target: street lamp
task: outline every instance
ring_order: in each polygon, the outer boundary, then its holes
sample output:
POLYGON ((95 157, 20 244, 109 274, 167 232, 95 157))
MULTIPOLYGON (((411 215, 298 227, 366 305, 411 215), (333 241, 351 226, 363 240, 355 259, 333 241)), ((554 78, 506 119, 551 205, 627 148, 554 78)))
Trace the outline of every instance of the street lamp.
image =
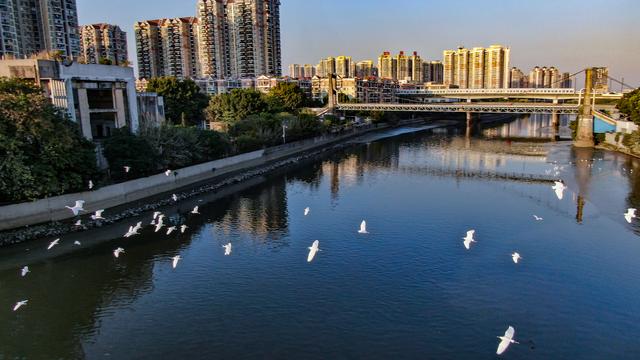
POLYGON ((288 128, 288 124, 287 121, 283 121, 282 126, 282 132, 283 144, 286 144, 286 129, 288 128))

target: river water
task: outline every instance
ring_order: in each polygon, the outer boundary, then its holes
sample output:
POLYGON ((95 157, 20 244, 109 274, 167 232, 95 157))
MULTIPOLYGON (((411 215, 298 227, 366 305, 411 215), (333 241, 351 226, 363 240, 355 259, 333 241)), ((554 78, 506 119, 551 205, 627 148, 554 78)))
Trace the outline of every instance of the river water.
POLYGON ((499 337, 511 325, 520 344, 513 344, 502 357, 514 359, 640 359, 640 229, 636 220, 629 225, 622 216, 628 206, 640 206, 640 162, 612 152, 572 150, 569 142, 546 142, 548 117, 525 117, 512 122, 482 127, 481 137, 465 138, 463 129, 435 130, 396 129, 364 137, 345 149, 250 182, 237 192, 210 202, 206 195, 164 210, 171 222, 189 225, 187 233, 157 234, 147 225, 139 236, 122 239, 130 223, 151 221, 151 214, 122 223, 64 237, 58 246, 47 252, 49 238, 0 250, 0 359, 494 359, 499 337), (547 180, 563 179, 568 187, 560 201, 547 180), (476 242, 467 252, 461 240, 468 229, 475 229, 476 242), (307 264, 308 247, 318 239, 321 251, 307 264), (530 141, 513 141, 499 137, 507 131, 510 136, 537 138, 530 141), (367 219, 369 235, 357 234, 361 220, 367 219), (232 254, 225 257, 222 245, 232 242, 232 254), (117 260, 111 252, 121 246, 126 252, 117 260), (29 304, 13 312, 15 302, 27 299, 29 304), (515 250, 523 256, 516 266, 510 256, 515 250), (193 205, 200 205, 201 216, 188 214, 193 205), (27 264, 31 272, 22 278, 18 271, 27 264), (172 256, 181 255, 177 268, 172 269, 172 256))

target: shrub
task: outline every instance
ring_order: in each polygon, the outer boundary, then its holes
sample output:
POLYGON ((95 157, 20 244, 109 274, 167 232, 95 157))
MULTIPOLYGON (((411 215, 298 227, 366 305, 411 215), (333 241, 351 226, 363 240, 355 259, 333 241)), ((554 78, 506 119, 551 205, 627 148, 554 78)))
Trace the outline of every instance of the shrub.
POLYGON ((103 141, 104 154, 109 164, 110 174, 113 179, 119 180, 152 175, 159 171, 157 153, 151 145, 147 138, 131 134, 128 128, 116 129, 112 136, 103 141), (124 171, 125 165, 131 168, 129 174, 124 171))

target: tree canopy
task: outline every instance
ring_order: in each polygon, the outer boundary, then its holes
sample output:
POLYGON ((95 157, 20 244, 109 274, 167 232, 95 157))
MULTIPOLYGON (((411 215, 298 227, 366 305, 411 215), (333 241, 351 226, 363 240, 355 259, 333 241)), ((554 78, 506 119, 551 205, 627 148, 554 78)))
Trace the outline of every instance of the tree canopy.
POLYGON ((251 115, 258 114, 267 111, 268 107, 263 97, 263 94, 253 89, 235 89, 228 93, 220 94, 212 97, 206 110, 206 118, 211 122, 224 122, 230 124, 237 122, 246 118, 251 115))
POLYGON ((67 118, 65 114, 56 108, 44 97, 40 88, 27 81, 11 79, 0 79, 0 202, 14 202, 37 199, 86 189, 88 181, 97 173, 94 145, 81 135, 78 125, 67 118))
POLYGON ((630 120, 637 124, 640 124, 640 88, 635 90, 624 95, 622 99, 618 102, 617 107, 620 112, 625 115, 629 117, 630 120))
POLYGON ((286 82, 281 82, 269 91, 267 98, 272 112, 285 112, 296 113, 301 108, 306 105, 307 101, 305 94, 299 86, 294 83, 286 82))
POLYGON ((207 106, 208 100, 208 96, 202 93, 196 83, 190 79, 180 80, 174 77, 158 77, 150 79, 147 85, 147 91, 151 92, 155 92, 164 97, 165 111, 167 120, 174 124, 191 125, 200 125, 203 118, 203 111, 207 106))

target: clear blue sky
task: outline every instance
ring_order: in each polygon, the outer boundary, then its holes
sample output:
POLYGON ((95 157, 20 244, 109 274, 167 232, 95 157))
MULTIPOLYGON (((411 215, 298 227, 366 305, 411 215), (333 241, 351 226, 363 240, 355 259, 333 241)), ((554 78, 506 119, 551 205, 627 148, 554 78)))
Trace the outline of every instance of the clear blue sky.
MULTIPOLYGON (((624 77, 626 82, 640 87, 640 0, 379 0, 281 0, 281 24, 283 59, 283 72, 287 73, 289 63, 317 63, 322 56, 351 55, 355 60, 376 59, 381 51, 416 50, 426 59, 442 59, 442 50, 462 45, 469 47, 502 44, 512 48, 512 64, 527 72, 535 65, 557 66, 561 71, 573 72, 588 66, 610 66, 610 76, 618 78, 624 77)), ((135 45, 133 35, 133 22, 140 20, 167 17, 195 16, 195 0, 77 0, 80 24, 104 22, 117 24, 129 34, 130 59, 135 62, 135 45)))

